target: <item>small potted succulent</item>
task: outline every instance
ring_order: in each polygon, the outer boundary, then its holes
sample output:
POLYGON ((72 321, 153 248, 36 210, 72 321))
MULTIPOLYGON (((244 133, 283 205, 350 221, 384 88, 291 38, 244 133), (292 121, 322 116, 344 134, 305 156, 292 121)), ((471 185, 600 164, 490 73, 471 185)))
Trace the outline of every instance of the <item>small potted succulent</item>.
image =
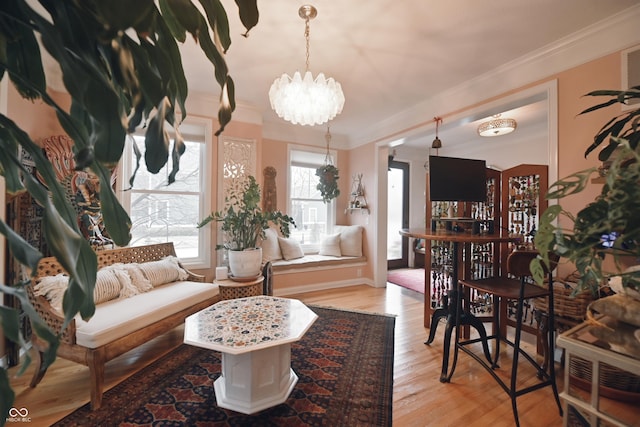
POLYGON ((240 278, 255 277, 260 273, 262 258, 262 253, 258 245, 258 238, 265 238, 265 230, 271 225, 278 226, 283 236, 288 237, 290 233, 290 226, 295 224, 293 218, 279 211, 269 212, 262 211, 260 207, 260 199, 261 195, 260 188, 253 176, 249 176, 239 190, 231 190, 226 200, 228 207, 224 210, 213 212, 199 223, 197 227, 202 227, 213 221, 220 223, 223 236, 223 243, 216 246, 216 249, 227 249, 229 257, 229 266, 232 278, 240 278))

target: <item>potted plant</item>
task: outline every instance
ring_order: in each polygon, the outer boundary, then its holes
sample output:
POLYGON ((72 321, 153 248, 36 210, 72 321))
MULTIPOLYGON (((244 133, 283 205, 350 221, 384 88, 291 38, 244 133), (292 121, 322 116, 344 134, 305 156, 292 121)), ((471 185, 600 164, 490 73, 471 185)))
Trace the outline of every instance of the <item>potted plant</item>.
MULTIPOLYGON (((220 2, 156 2, 148 0, 132 2, 124 0, 68 2, 32 2, 25 0, 0 1, 0 77, 7 76, 21 97, 30 100, 39 100, 55 114, 61 127, 73 141, 76 167, 80 170, 91 169, 102 183, 101 206, 106 228, 116 245, 124 246, 129 243, 131 222, 112 190, 110 169, 121 159, 127 135, 142 126, 146 129, 145 163, 149 171, 156 172, 172 158, 174 167, 168 181, 173 181, 185 145, 179 138, 170 143, 165 130, 167 123, 177 129, 187 111, 185 107, 188 90, 178 46, 189 35, 196 40, 213 67, 212 71, 221 89, 218 134, 229 122, 235 105, 233 84, 223 54, 231 44, 227 14, 220 2), (59 69, 71 106, 67 109, 50 96, 45 69, 59 69), (204 13, 194 3, 202 4, 204 13), (42 48, 48 52, 45 61, 42 48)), ((78 313, 86 320, 94 314, 93 293, 97 270, 96 255, 78 228, 76 213, 46 156, 8 109, 8 114, 0 114, 0 143, 2 154, 0 163, 8 194, 27 192, 45 209, 43 232, 50 250, 71 277, 65 297, 64 314, 68 322, 78 313), (30 155, 44 185, 34 178, 20 161, 21 150, 30 155)), ((0 292, 17 300, 39 336, 51 344, 43 368, 54 362, 59 340, 39 317, 27 296, 29 280, 9 285, 0 284, 0 292)), ((8 252, 21 264, 35 272, 42 253, 0 220, 0 233, 6 237, 8 252)), ((20 312, 13 306, 5 306, 0 312, 0 321, 6 338, 24 347, 27 343, 20 330, 20 312)), ((6 369, 3 365, 0 369, 0 425, 4 424, 14 400, 6 369)), ((239 15, 247 31, 258 22, 258 10, 255 1, 237 1, 239 15)), ((25 351, 25 367, 29 362, 29 352, 25 351)))
POLYGON ((258 238, 265 239, 265 230, 271 225, 278 226, 283 236, 288 237, 290 233, 290 225, 296 226, 293 218, 279 211, 263 212, 260 207, 260 188, 253 176, 249 176, 239 190, 232 189, 225 199, 228 208, 224 210, 213 212, 198 224, 199 228, 213 221, 221 223, 221 230, 223 234, 223 243, 217 245, 215 249, 228 249, 229 262, 232 278, 240 278, 255 277, 260 273, 262 258, 262 253, 258 245, 258 238))
MULTIPOLYGON (((638 143, 640 139, 640 108, 618 115, 601 128, 586 151, 585 156, 608 139, 608 144, 599 154, 600 161, 610 160, 611 153, 616 152, 604 177, 600 195, 576 214, 566 211, 560 203, 550 206, 541 216, 539 230, 535 237, 535 244, 541 256, 531 264, 537 282, 542 283, 543 278, 542 264, 549 265, 549 253, 554 252, 575 264, 580 277, 576 291, 588 289, 597 295, 601 286, 611 281, 621 283, 620 292, 629 293, 640 290, 640 270, 628 266, 640 263, 640 147, 638 143)), ((582 191, 592 182, 592 177, 598 177, 598 167, 577 172, 553 184, 546 198, 559 200, 582 191)), ((627 91, 598 91, 587 94, 591 96, 607 96, 613 98, 586 110, 581 115, 619 102, 626 103, 640 98, 640 87, 634 87, 627 91)), ((606 301, 597 303, 602 306, 606 301)))
POLYGON ((319 178, 319 182, 316 188, 320 191, 324 202, 326 203, 339 196, 340 192, 338 188, 339 171, 333 164, 327 164, 316 169, 316 174, 319 178))

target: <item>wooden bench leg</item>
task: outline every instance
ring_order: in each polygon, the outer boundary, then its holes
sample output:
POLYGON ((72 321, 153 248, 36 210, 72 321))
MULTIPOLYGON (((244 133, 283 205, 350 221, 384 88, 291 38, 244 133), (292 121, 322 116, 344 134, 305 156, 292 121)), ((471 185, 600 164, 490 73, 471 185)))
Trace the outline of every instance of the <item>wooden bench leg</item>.
POLYGON ((89 351, 87 355, 87 364, 89 368, 90 378, 91 409, 94 410, 101 408, 104 382, 105 359, 103 351, 98 350, 96 351, 89 351))

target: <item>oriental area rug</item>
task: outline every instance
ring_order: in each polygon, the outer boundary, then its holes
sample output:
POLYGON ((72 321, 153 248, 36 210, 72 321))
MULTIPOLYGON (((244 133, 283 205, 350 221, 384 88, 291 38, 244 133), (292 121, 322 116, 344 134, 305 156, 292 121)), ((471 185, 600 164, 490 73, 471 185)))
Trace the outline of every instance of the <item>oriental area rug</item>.
POLYGON ((387 281, 408 289, 424 294, 425 282, 425 270, 422 268, 409 268, 405 269, 389 270, 387 274, 387 281))
POLYGON ((390 316, 340 310, 332 308, 309 306, 319 317, 300 341, 292 344, 292 367, 300 379, 286 402, 252 415, 247 415, 220 408, 216 404, 213 382, 221 375, 221 353, 184 344, 104 393, 102 408, 93 412, 88 403, 54 425, 59 426, 302 426, 392 426, 394 335, 395 318, 390 316))

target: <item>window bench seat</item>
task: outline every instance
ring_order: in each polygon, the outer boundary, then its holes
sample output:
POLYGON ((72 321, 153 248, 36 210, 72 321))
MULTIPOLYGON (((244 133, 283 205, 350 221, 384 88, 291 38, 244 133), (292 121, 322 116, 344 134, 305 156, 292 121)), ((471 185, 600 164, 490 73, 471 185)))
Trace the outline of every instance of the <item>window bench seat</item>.
POLYGON ((270 261, 273 278, 273 291, 275 295, 281 296, 355 285, 364 283, 363 272, 367 265, 367 259, 363 252, 363 227, 358 225, 337 225, 333 227, 333 234, 326 236, 321 243, 319 253, 304 254, 299 244, 292 239, 284 239, 276 234, 276 230, 268 229, 267 238, 262 242, 263 254, 263 262, 270 261))
POLYGON ((327 267, 330 268, 336 268, 342 266, 349 266, 354 264, 358 264, 362 265, 366 264, 366 257, 362 256, 343 256, 339 257, 314 254, 308 254, 303 257, 290 260, 280 260, 272 261, 272 266, 274 274, 291 271, 295 272, 312 271, 327 267))

